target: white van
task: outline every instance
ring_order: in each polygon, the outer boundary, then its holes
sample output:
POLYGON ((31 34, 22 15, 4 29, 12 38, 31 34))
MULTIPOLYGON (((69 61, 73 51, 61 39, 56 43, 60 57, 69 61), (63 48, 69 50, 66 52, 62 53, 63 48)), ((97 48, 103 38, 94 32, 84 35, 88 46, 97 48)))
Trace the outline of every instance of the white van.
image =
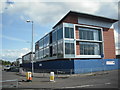
POLYGON ((8 70, 7 71, 11 69, 10 65, 5 65, 4 68, 4 70, 8 70))

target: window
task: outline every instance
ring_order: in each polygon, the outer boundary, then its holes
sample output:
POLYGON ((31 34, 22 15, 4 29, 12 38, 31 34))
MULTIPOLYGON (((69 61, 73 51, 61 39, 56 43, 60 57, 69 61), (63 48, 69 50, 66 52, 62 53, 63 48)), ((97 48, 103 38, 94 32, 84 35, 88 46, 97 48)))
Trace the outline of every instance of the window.
POLYGON ((48 35, 44 37, 44 47, 48 46, 49 44, 49 35, 48 35))
POLYGON ((101 47, 99 43, 94 43, 84 42, 80 42, 80 55, 100 55, 101 53, 101 47))
POLYGON ((84 28, 79 28, 79 38, 85 40, 94 40, 101 41, 102 40, 101 35, 101 30, 96 29, 84 28))
POLYGON ((65 27, 65 38, 74 38, 74 29, 69 27, 65 27))
POLYGON ((52 49, 53 51, 52 46, 50 46, 50 52, 49 50, 50 54, 50 57, 52 57, 52 49))
POLYGON ((50 39, 49 37, 50 42, 49 42, 51 45, 52 41, 52 33, 48 34, 50 35, 50 39))
POLYGON ((35 51, 38 50, 39 50, 39 44, 37 43, 39 43, 38 41, 35 45, 35 51))
POLYGON ((42 60, 43 57, 43 49, 39 50, 41 51, 40 54, 42 60))
POLYGON ((52 56, 57 56, 57 44, 54 44, 52 48, 52 56))
POLYGON ((57 30, 57 40, 59 40, 63 38, 63 29, 61 28, 57 30))
POLYGON ((38 55, 39 59, 42 59, 43 55, 43 49, 41 49, 40 51, 39 49, 38 55))
POLYGON ((75 53, 74 44, 75 43, 65 43, 65 54, 74 54, 75 53))
POLYGON ((52 33, 52 42, 56 42, 57 40, 57 33, 55 29, 52 33))
POLYGON ((63 42, 62 41, 58 41, 58 57, 63 57, 63 42))
POLYGON ((49 47, 45 47, 47 48, 44 48, 44 58, 50 57, 49 56, 49 47))
POLYGON ((38 52, 38 58, 39 60, 41 56, 40 55, 40 49, 38 52))
POLYGON ((36 51, 35 54, 35 58, 37 61, 38 57, 38 51, 36 51))
POLYGON ((39 42, 39 49, 43 48, 43 40, 42 38, 39 42))

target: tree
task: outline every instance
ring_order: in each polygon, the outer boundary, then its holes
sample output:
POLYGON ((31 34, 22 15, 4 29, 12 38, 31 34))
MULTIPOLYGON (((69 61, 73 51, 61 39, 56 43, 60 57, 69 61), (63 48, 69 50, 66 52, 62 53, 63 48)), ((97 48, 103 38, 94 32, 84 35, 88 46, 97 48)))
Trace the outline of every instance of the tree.
POLYGON ((0 60, 0 64, 3 65, 11 65, 11 62, 10 61, 0 60))

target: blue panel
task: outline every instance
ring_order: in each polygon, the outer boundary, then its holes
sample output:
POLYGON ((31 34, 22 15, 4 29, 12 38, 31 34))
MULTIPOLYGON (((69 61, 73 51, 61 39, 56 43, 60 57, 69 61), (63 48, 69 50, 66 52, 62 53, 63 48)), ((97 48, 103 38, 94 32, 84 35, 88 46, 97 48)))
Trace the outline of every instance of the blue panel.
MULTIPOLYGON (((119 62, 120 64, 120 59, 90 59, 88 60, 70 60, 72 61, 68 60, 60 60, 52 61, 36 62, 34 64, 34 69, 38 69, 38 70, 42 69, 51 70, 61 70, 69 73, 71 69, 74 69, 74 71, 72 72, 77 73, 86 73, 99 71, 110 70, 118 69, 119 68, 120 70, 119 62), (112 61, 116 63, 114 64, 108 64, 112 61)), ((27 64, 23 64, 24 69, 25 68, 27 68, 31 69, 31 65, 32 67, 31 63, 25 63, 27 64)))
MULTIPOLYGON (((58 61, 44 61, 44 62, 36 62, 34 63, 34 70, 38 72, 41 72, 42 70, 53 71, 56 72, 57 70, 64 71, 65 73, 70 73, 70 71, 71 69, 74 69, 74 60, 71 60, 71 61, 70 60, 58 60, 58 61)), ((26 64, 23 64, 23 68, 26 68, 27 70, 30 70, 31 69, 31 63, 26 63, 26 64), (28 69, 27 68, 28 68, 28 69)))
POLYGON ((32 64, 30 63, 23 63, 23 67, 26 68, 31 68, 32 64))
POLYGON ((120 60, 116 59, 92 59, 94 60, 91 59, 89 60, 74 60, 74 73, 83 73, 94 72, 98 71, 111 70, 118 69, 118 64, 120 61, 120 60), (105 63, 109 61, 113 61, 116 63, 112 65, 108 64, 105 63))
POLYGON ((74 65, 73 67, 74 63, 74 61, 73 60, 69 61, 71 60, 60 60, 56 61, 51 61, 37 62, 35 64, 35 68, 38 69, 73 69, 74 65))

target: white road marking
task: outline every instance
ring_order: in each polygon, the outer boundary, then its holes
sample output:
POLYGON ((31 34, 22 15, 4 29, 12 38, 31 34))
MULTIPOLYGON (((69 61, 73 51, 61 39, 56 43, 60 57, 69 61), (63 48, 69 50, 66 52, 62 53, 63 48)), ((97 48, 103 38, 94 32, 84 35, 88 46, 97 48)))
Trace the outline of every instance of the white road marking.
POLYGON ((80 86, 75 86, 78 87, 86 87, 95 86, 93 85, 84 85, 80 86))
MULTIPOLYGON (((104 84, 99 84, 95 85, 84 85, 71 87, 62 87, 65 88, 80 88, 87 87, 100 85, 104 85, 104 84)), ((105 86, 106 85, 110 85, 112 83, 107 82, 109 83, 105 83, 105 86)))
POLYGON ((105 83, 107 85, 112 83, 105 83))
POLYGON ((80 85, 82 86, 78 86, 70 87, 63 87, 66 88, 79 88, 86 87, 95 86, 93 85, 80 85))

